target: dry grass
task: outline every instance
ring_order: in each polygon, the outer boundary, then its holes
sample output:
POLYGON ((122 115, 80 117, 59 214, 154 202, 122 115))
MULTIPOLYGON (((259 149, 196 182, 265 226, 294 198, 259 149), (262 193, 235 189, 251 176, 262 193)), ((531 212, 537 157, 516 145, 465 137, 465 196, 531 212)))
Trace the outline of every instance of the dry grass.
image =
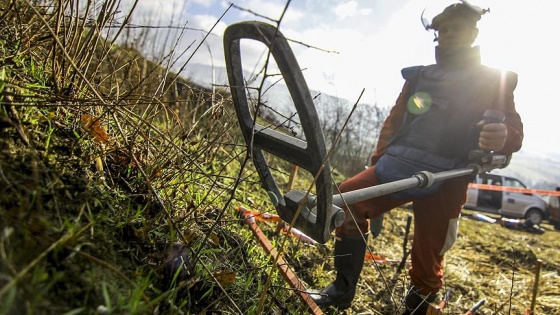
MULTIPOLYGON (((556 314, 560 306, 559 292, 560 276, 559 232, 554 230, 551 225, 543 225, 547 230, 543 235, 517 230, 511 230, 496 224, 481 222, 470 219, 471 211, 465 210, 460 225, 459 237, 455 245, 446 256, 445 265, 445 290, 450 289, 452 294, 450 301, 446 308, 446 314, 463 314, 481 299, 486 301, 477 314, 522 314, 531 307, 537 259, 542 260, 542 265, 538 292, 534 314, 556 314)), ((408 283, 406 271, 397 274, 395 264, 366 264, 359 287, 358 296, 349 314, 400 314, 394 309, 398 307, 408 283)), ((386 219, 383 232, 378 238, 370 242, 370 250, 387 258, 400 260, 403 254, 402 245, 407 216, 411 214, 410 209, 394 209, 386 219)), ((316 278, 325 283, 332 280, 333 275, 320 272, 316 278)), ((332 261, 324 266, 327 272, 332 270, 332 261)), ((332 314, 338 313, 333 310, 332 314)))
MULTIPOLYGON (((239 203, 260 210, 273 210, 247 157, 226 92, 205 90, 177 76, 170 67, 175 61, 165 56, 160 60, 145 60, 135 47, 114 45, 122 29, 106 34, 104 26, 113 25, 118 2, 109 0, 94 9, 77 1, 8 1, 0 4, 0 240, 0 314, 184 314, 205 312, 299 314, 307 312, 247 230, 241 225, 234 209, 239 203), (266 291, 262 285, 271 278, 271 285, 266 291)), ((520 314, 529 305, 534 275, 532 269, 536 259, 544 260, 536 313, 551 314, 558 309, 559 256, 557 231, 534 235, 464 219, 460 239, 447 258, 447 285, 453 292, 449 313, 459 314, 480 299, 488 300, 481 314, 520 314)), ((396 273, 393 265, 366 266, 354 305, 348 313, 392 314, 398 307, 408 281, 404 272, 396 273)), ((322 287, 332 279, 331 245, 308 246, 273 234, 274 227, 262 225, 264 231, 284 253, 302 280, 312 287, 322 287)), ((398 208, 387 219, 383 234, 371 243, 374 252, 399 260, 402 254, 402 238, 407 212, 398 208)), ((289 164, 273 159, 281 187, 287 183, 289 164)), ((299 187, 308 187, 308 177, 300 177, 299 187)), ((125 26, 129 15, 122 11, 123 21, 125 26)))

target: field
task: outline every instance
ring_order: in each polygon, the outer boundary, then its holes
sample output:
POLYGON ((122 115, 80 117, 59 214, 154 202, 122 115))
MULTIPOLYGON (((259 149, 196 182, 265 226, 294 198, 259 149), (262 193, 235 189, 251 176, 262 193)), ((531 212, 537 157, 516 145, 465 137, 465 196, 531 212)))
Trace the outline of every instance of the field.
MULTIPOLYGON (((560 278, 558 273, 560 260, 558 250, 560 233, 547 224, 542 226, 548 230, 543 234, 535 234, 524 231, 510 229, 497 225, 470 219, 471 211, 465 209, 460 223, 459 238, 445 258, 445 290, 451 290, 451 297, 445 312, 451 314, 463 314, 480 300, 486 301, 477 314, 522 314, 531 307, 537 260, 541 260, 542 264, 534 314, 557 314, 560 302, 559 293, 560 278)), ((350 313, 355 314, 399 314, 393 310, 398 303, 391 303, 388 292, 393 292, 393 298, 397 300, 403 296, 403 284, 407 283, 405 271, 397 275, 395 264, 375 264, 371 262, 362 273, 359 296, 350 313), (399 279, 396 285, 388 286, 384 283, 394 284, 395 278, 399 279)), ((412 212, 406 209, 396 209, 387 217, 382 234, 374 240, 370 240, 370 248, 383 257, 399 260, 403 257, 402 245, 406 219, 412 212)))

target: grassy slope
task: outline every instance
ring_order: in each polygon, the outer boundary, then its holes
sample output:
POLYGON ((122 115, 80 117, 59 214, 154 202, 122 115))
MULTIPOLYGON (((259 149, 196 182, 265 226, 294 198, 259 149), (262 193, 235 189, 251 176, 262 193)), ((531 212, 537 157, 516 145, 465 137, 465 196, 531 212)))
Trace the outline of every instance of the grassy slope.
MULTIPOLYGON (((451 290, 451 299, 446 309, 449 314, 462 314, 480 300, 486 301, 478 314, 522 314, 531 305, 532 293, 535 276, 535 264, 538 259, 543 260, 535 314, 556 314, 560 304, 559 292, 560 278, 560 257, 558 250, 560 233, 548 225, 542 226, 548 230, 541 235, 519 230, 508 229, 499 225, 474 220, 470 218, 471 211, 465 210, 460 225, 459 237, 455 245, 446 256, 445 267, 446 290, 451 290)), ((399 303, 409 282, 405 271, 397 274, 395 264, 376 264, 369 261, 364 269, 355 301, 349 314, 398 314, 399 303)), ((386 258, 400 260, 403 252, 402 248, 406 219, 412 212, 407 209, 394 209, 386 218, 382 234, 374 240, 370 240, 370 250, 386 258)), ((332 261, 320 265, 323 270, 314 272, 316 281, 324 285, 332 279, 332 261)), ((329 310, 329 314, 337 314, 337 310, 329 310)))
MULTIPOLYGON (((98 40, 100 47, 93 56, 67 48, 78 68, 60 67, 70 63, 36 14, 27 6, 3 7, 0 27, 0 43, 3 53, 1 66, 0 193, 0 314, 154 314, 202 313, 213 309, 229 313, 284 312, 290 314, 302 314, 306 310, 270 264, 255 240, 235 215, 235 205, 246 204, 259 210, 272 210, 250 164, 246 165, 235 122, 225 97, 192 87, 168 92, 153 88, 173 86, 161 78, 166 70, 144 60, 132 49, 118 49, 98 40), (100 126, 94 128, 83 121, 84 113, 100 120, 100 126), (187 268, 188 272, 172 273, 179 265, 187 268), (268 290, 264 286, 269 278, 272 282, 268 290)), ((447 283, 453 294, 449 311, 458 315, 480 299, 487 299, 481 314, 520 314, 529 305, 533 280, 532 268, 537 258, 544 261, 536 313, 550 314, 560 307, 558 296, 560 261, 558 232, 550 231, 540 236, 466 219, 461 222, 461 236, 446 260, 447 283)), ((364 271, 355 303, 349 313, 395 314, 408 282, 405 271, 395 275, 395 266, 369 264, 364 271)), ((310 286, 321 287, 333 279, 331 243, 314 247, 297 243, 289 237, 283 248, 301 279, 310 286)), ((382 236, 370 241, 373 252, 400 260, 407 209, 397 209, 388 215, 382 236)), ((274 243, 283 244, 285 237, 273 235, 274 227, 263 223, 261 227, 274 243)), ((282 185, 288 180, 285 170, 277 177, 282 185)), ((87 41, 89 46, 97 42, 86 36, 74 42, 87 41)), ((279 169, 288 169, 288 164, 271 161, 279 169)), ((298 187, 308 187, 304 180, 298 187)))

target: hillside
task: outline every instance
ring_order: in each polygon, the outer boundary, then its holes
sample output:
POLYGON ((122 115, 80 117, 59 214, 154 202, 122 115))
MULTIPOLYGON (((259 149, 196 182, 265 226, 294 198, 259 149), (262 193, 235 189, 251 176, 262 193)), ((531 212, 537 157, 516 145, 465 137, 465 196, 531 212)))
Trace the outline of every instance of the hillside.
POLYGON ((494 172, 518 178, 530 188, 555 190, 555 188, 560 186, 560 156, 552 154, 546 155, 533 153, 522 149, 520 152, 515 153, 509 166, 501 171, 500 169, 494 172))
MULTIPOLYGON (((119 11, 117 1, 107 1, 100 5, 89 3, 42 1, 40 6, 25 2, 0 3, 0 201, 0 314, 305 314, 309 310, 281 276, 276 266, 241 220, 235 208, 241 205, 260 211, 275 212, 260 183, 241 136, 227 89, 207 89, 180 76, 170 68, 176 59, 146 60, 132 38, 123 38, 118 46, 116 37, 127 36, 124 28, 111 33, 101 31, 109 25, 126 25, 128 12, 119 11), (123 18, 123 24, 113 23, 115 15, 123 18)), ((530 306, 535 262, 543 261, 535 314, 552 314, 560 308, 560 275, 559 234, 546 224, 542 235, 471 220, 467 211, 461 222, 460 238, 446 260, 446 288, 452 292, 447 314, 461 314, 481 299, 487 301, 478 314, 521 314, 530 306)), ((357 298, 347 314, 399 314, 404 290, 410 284, 405 269, 397 271, 394 264, 369 262, 362 275, 357 298)), ((323 245, 311 245, 276 231, 276 224, 258 222, 261 229, 307 287, 321 288, 333 279, 332 240, 323 245)), ((387 216, 381 235, 368 245, 371 252, 387 258, 401 260, 403 239, 409 208, 396 209, 387 216)), ((280 187, 287 187, 291 165, 273 157, 269 161, 280 187)), ((293 188, 309 188, 309 176, 300 175, 293 188)), ((341 313, 330 308, 326 314, 341 313)))

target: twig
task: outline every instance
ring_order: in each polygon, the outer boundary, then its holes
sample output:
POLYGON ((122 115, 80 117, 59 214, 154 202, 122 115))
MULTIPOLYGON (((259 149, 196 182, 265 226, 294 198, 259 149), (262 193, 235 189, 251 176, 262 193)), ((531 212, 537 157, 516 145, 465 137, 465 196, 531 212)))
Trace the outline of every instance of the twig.
POLYGON ((12 185, 9 180, 5 177, 5 175, 1 166, 1 163, 0 166, 0 176, 6 183, 8 188, 9 187, 12 185))
MULTIPOLYGON (((234 4, 230 2, 230 4, 233 8, 238 9, 238 10, 247 12, 261 18, 268 20, 272 22, 279 22, 276 20, 271 18, 257 13, 249 9, 244 8, 234 4)), ((332 50, 328 50, 324 49, 304 43, 303 42, 288 38, 285 39, 289 41, 309 48, 314 49, 325 52, 330 53, 340 54, 340 52, 332 50)), ((282 19, 281 17, 280 20, 282 19)))
POLYGON ((407 258, 410 253, 407 246, 410 229, 412 220, 412 216, 408 214, 407 218, 407 222, 406 225, 404 238, 403 243, 403 256, 401 261, 397 267, 397 275, 404 268, 406 261, 407 258))
MULTIPOLYGON (((509 307, 508 314, 511 314, 512 303, 514 286, 515 282, 515 257, 513 254, 512 257, 514 257, 512 263, 512 270, 511 285, 510 289, 509 302, 508 300, 509 307)), ((512 250, 513 252, 513 247, 512 250)))
POLYGON ((532 315, 533 313, 534 315, 534 311, 536 304, 536 300, 538 293, 540 274, 540 273, 542 265, 542 260, 538 259, 535 265, 535 278, 533 286, 532 297, 530 309, 528 310, 528 314, 532 315))
POLYGON ((177 71, 175 75, 170 82, 170 83, 166 90, 167 92, 167 89, 171 88, 171 87, 177 78, 179 76, 186 66, 188 64, 195 54, 205 42, 207 38, 225 15, 229 10, 233 4, 228 7, 218 19, 199 44, 194 50, 190 57, 188 58, 181 68, 177 71))
POLYGON ((226 296, 228 299, 235 307, 239 313, 240 314, 244 313, 239 309, 239 308, 235 302, 227 292, 222 286, 220 283, 208 268, 205 264, 201 262, 201 263, 203 267, 208 273, 212 278, 221 290, 226 296))

